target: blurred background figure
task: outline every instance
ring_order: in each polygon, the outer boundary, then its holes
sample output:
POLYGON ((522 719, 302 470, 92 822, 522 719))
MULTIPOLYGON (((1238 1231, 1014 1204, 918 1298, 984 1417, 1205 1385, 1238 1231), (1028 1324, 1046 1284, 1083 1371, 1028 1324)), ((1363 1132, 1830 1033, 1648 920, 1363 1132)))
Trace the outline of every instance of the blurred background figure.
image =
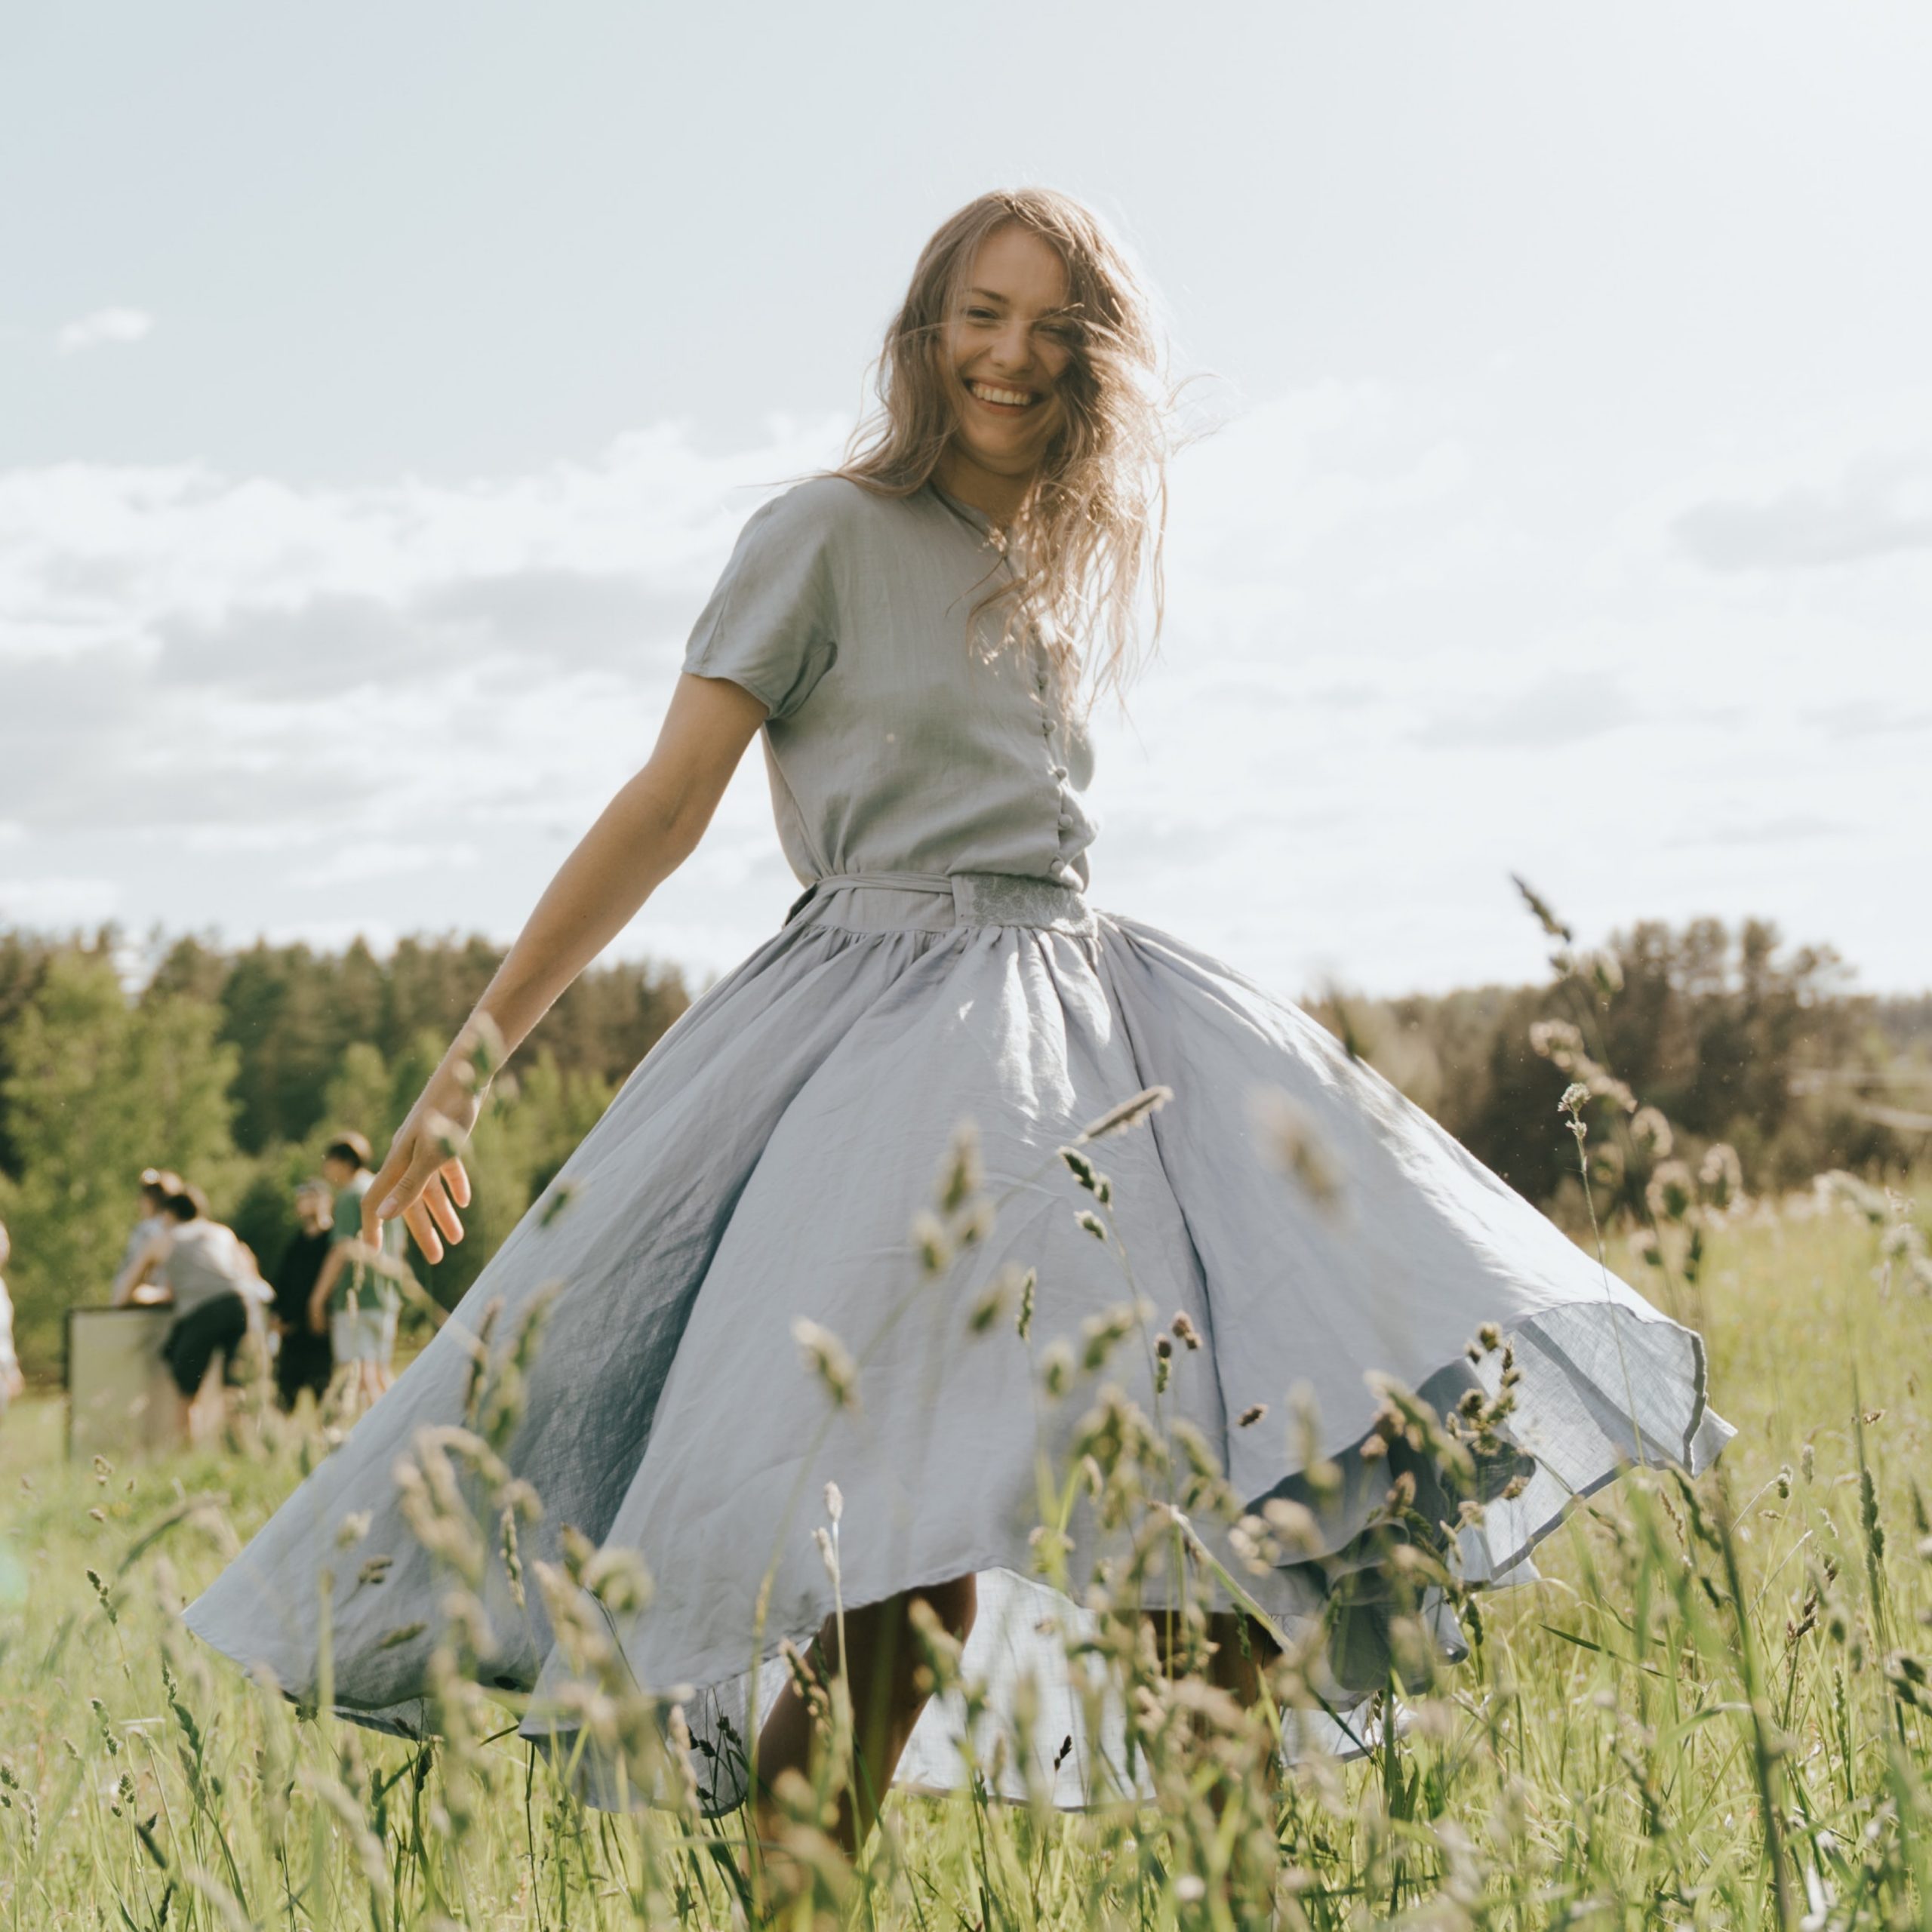
MULTIPOLYGON (((3 1274, 0 1272, 0 1416, 3 1416, 9 1404, 23 1392, 24 1384, 14 1348, 12 1305, 3 1274)), ((4 1271, 10 1257, 11 1244, 5 1223, 0 1223, 0 1271, 4 1271)))
POLYGON ((186 1183, 172 1171, 149 1167, 140 1177, 140 1217, 131 1233, 113 1282, 112 1300, 115 1306, 125 1305, 143 1280, 158 1280, 156 1271, 171 1226, 163 1205, 170 1195, 180 1192, 186 1183))
POLYGON ((371 1262, 401 1265, 401 1222, 393 1220, 383 1226, 382 1251, 374 1252, 364 1245, 360 1234, 362 1201, 372 1181, 370 1143, 358 1132, 344 1131, 324 1152, 323 1173, 334 1192, 331 1247, 310 1296, 309 1324, 312 1333, 328 1336, 337 1365, 353 1364, 364 1402, 372 1402, 390 1386, 400 1297, 393 1272, 371 1262))
POLYGON ((185 1183, 162 1203, 168 1226, 164 1247, 149 1247, 142 1260, 142 1275, 158 1251, 159 1280, 168 1291, 175 1318, 162 1343, 162 1352, 183 1401, 183 1430, 191 1442, 205 1439, 223 1405, 200 1401, 205 1384, 214 1379, 217 1357, 223 1364, 217 1388, 238 1378, 241 1353, 251 1331, 260 1333, 260 1307, 272 1297, 251 1252, 229 1227, 209 1219, 200 1189, 185 1183))
POLYGON ((326 1392, 334 1371, 334 1355, 329 1335, 315 1333, 309 1321, 309 1301, 333 1244, 333 1190, 328 1180, 306 1179, 295 1189, 294 1199, 298 1228, 281 1254, 272 1277, 274 1298, 269 1316, 279 1339, 274 1372, 278 1402, 285 1411, 293 1411, 301 1390, 308 1389, 318 1403, 326 1392))

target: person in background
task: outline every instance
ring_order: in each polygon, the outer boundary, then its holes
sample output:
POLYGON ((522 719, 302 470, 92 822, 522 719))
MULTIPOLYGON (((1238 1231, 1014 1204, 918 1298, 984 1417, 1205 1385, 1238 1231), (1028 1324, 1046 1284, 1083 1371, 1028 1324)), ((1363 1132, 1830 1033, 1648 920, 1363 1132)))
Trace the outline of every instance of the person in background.
POLYGON ((184 1185, 180 1177, 170 1171, 148 1168, 140 1177, 140 1217, 131 1233, 112 1284, 112 1301, 115 1306, 125 1306, 143 1281, 158 1281, 158 1265, 165 1254, 170 1223, 163 1209, 168 1197, 180 1192, 184 1185))
POLYGON ((365 1246, 361 1238, 362 1201, 372 1181, 370 1143, 358 1132, 340 1134, 325 1152, 322 1171, 334 1192, 332 1244, 309 1299, 311 1331, 328 1335, 337 1364, 355 1364, 364 1401, 371 1403, 392 1385, 391 1367, 400 1301, 392 1274, 373 1263, 384 1257, 399 1261, 392 1225, 383 1229, 381 1254, 365 1246))
POLYGON ((309 1297, 332 1246, 332 1190, 327 1180, 312 1179, 302 1181, 294 1192, 298 1229, 283 1251, 273 1275, 274 1300, 269 1316, 279 1338, 275 1374, 278 1401, 285 1411, 293 1411, 301 1390, 309 1389, 318 1403, 326 1392, 334 1367, 329 1337, 314 1333, 309 1319, 309 1297))
POLYGON ((171 1227, 160 1276, 170 1292, 174 1317, 161 1350, 182 1398, 183 1432, 193 1439, 196 1399, 217 1354, 224 1358, 224 1380, 233 1379, 238 1353, 257 1318, 251 1309, 270 1298, 251 1253, 229 1228, 210 1218, 200 1189, 184 1184, 162 1204, 171 1227))
MULTIPOLYGON (((14 1347, 12 1306, 3 1275, 0 1275, 0 1416, 3 1416, 10 1403, 23 1392, 24 1384, 14 1347)), ((4 1223, 0 1223, 0 1269, 4 1269, 10 1257, 10 1241, 4 1223)))

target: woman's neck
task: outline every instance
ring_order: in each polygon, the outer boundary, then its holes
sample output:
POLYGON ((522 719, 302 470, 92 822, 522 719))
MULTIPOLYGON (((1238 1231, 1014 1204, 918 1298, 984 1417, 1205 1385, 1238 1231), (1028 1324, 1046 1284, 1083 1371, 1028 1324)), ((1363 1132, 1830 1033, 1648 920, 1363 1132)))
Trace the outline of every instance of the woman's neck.
POLYGON ((1035 481, 1036 472, 1011 477, 985 468, 954 444, 948 445, 936 464, 933 478, 943 491, 958 502, 983 512, 1002 530, 1010 526, 1017 517, 1035 481))

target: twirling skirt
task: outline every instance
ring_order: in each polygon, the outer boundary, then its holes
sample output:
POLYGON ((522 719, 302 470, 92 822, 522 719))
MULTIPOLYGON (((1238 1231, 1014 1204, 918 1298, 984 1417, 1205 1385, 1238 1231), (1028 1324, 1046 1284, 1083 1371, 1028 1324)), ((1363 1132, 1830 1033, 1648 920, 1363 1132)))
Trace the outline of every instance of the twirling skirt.
MULTIPOLYGON (((1034 1577, 1041 1468, 1062 1458, 1095 1389, 1111 1382, 1149 1416, 1191 1423, 1243 1503, 1300 1496, 1311 1441, 1340 1472, 1320 1501, 1321 1547, 1241 1579, 1288 1640, 1321 1613, 1343 1553, 1389 1487, 1388 1465, 1359 1454, 1382 1401, 1365 1377, 1389 1375, 1443 1410, 1497 1375, 1465 1349, 1493 1324, 1521 1372, 1506 1423, 1518 1479, 1455 1537, 1454 1560, 1472 1582, 1503 1580, 1571 1504, 1632 1462, 1702 1467, 1730 1432, 1707 1407, 1703 1343, 1599 1266, 1302 1012, 1176 940, 1043 882, 961 881, 951 897, 883 884, 821 892, 666 1034, 423 1354, 186 1614, 202 1638, 306 1701, 318 1695, 325 1576, 331 1697, 344 1715, 409 1734, 420 1730, 451 1560, 411 1527, 395 1471, 426 1427, 475 1419, 478 1354, 510 1349, 540 1298, 549 1309, 494 1487, 521 1478, 541 1501, 512 1552, 488 1524, 468 1558, 488 1626, 476 1667, 482 1684, 533 1696, 526 1731, 550 1747, 572 1743, 565 1662, 533 1566, 558 1562, 567 1531, 642 1558, 651 1601, 611 1633, 632 1681, 681 1702, 703 1754, 702 1795, 713 1810, 740 1801, 743 1780, 719 1740, 745 1737, 778 1681, 780 1640, 804 1644, 833 1607, 832 1583, 817 1542, 827 1482, 843 1492, 838 1552, 847 1605, 975 1572, 982 1607, 964 1660, 1000 1701, 1032 1674, 1059 1801, 1085 1802, 1110 1746, 1084 1733, 1064 1644, 1074 1606, 1034 1577), (975 1125, 992 1225, 945 1266, 922 1263, 914 1235, 963 1121, 975 1125), (1132 1337, 1061 1401, 1042 1398, 1042 1365, 1072 1348, 1075 1382, 1092 1336, 1135 1302, 1198 1338, 1161 1371, 1132 1337), (1088 1149, 1110 1183, 1103 1208, 1055 1152, 1107 1110, 1158 1084, 1174 1097, 1145 1121, 1088 1149), (801 1317, 854 1364, 844 1407, 801 1354, 801 1317), (1011 1303, 988 1319, 988 1290, 1016 1268, 1035 1275, 1026 1336, 1011 1303), (1308 1157, 1300 1178, 1278 1162, 1282 1118, 1308 1157)), ((939 1700, 921 1721, 900 1775, 929 1785, 956 1778, 958 1708, 939 1700)), ((1340 1694, 1387 1681, 1387 1630, 1359 1614, 1333 1661, 1340 1694)), ((1086 1576, 1105 1535, 1076 1508, 1067 1574, 1086 1576)), ((593 1752, 577 1761, 593 1799, 617 1801, 593 1752)))

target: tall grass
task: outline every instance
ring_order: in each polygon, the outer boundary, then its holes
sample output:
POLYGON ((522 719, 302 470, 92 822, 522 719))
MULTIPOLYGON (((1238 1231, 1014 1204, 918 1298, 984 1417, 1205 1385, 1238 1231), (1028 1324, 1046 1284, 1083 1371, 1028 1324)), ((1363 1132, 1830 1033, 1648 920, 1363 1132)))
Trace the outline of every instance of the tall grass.
MULTIPOLYGON (((986 1801, 982 1785, 941 1801, 901 1793, 855 1880, 824 1852, 824 1804, 850 1768, 838 1684, 821 1685, 829 1737, 815 1783, 788 1791, 795 1862, 763 1903, 778 1921, 922 1927, 1299 1924, 1887 1926, 1930 1923, 1932 1529, 1925 1498, 1928 1301, 1898 1262, 1908 1206, 1841 1186, 1777 1208, 1734 1206, 1701 1228, 1699 1293, 1721 1403, 1742 1430, 1717 1471, 1697 1484, 1641 1471, 1584 1505, 1542 1553, 1544 1583, 1472 1604, 1470 1661, 1426 1680, 1362 1762, 1303 1761, 1277 1785, 1265 1775, 1266 1727, 1196 1678, 1161 1675, 1128 1618, 1103 1622, 1102 1647, 1130 1703, 1154 1796, 1077 1814, 986 1801)), ((63 1464, 53 1404, 18 1407, 0 1430, 0 1922, 9 1927, 718 1926, 745 1922, 752 1884, 741 1817, 703 1823, 693 1807, 620 1817, 588 1809, 510 1728, 514 1720, 451 1671, 438 1684, 441 1739, 420 1746, 375 1737, 242 1681, 182 1633, 174 1616, 326 1447, 297 1429, 257 1432, 247 1455, 208 1454, 123 1469, 63 1464)), ((1198 1508, 1214 1477, 1136 1458, 1115 1420, 1083 1439, 1104 1489, 1192 1483, 1198 1508)), ((586 1550, 549 1589, 611 1589, 586 1550)), ((1288 1659, 1270 1687, 1291 1703, 1307 1691, 1288 1659)), ((934 1630, 928 1663, 943 1682, 958 1663, 934 1630)), ((680 1761, 672 1719, 663 1763, 680 1761)))

